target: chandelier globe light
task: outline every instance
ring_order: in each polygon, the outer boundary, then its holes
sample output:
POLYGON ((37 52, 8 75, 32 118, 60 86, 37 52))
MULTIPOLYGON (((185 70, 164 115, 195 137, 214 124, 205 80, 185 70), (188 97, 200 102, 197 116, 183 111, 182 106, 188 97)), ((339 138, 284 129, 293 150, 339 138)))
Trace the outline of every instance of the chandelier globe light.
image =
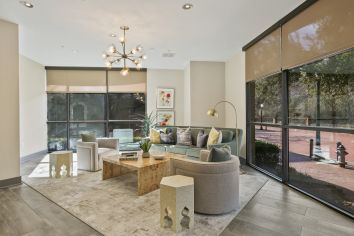
POLYGON ((120 70, 121 75, 126 76, 129 74, 129 69, 127 65, 128 60, 129 61, 135 65, 137 70, 140 70, 142 67, 142 61, 148 58, 147 57, 147 56, 143 54, 143 47, 140 45, 138 45, 134 48, 129 51, 126 51, 126 31, 130 29, 129 28, 128 26, 121 26, 120 28, 123 32, 123 36, 119 37, 119 41, 122 47, 122 51, 119 51, 115 45, 113 43, 107 50, 107 51, 102 54, 102 58, 105 60, 105 64, 107 68, 111 68, 114 64, 118 64, 121 62, 123 63, 123 67, 121 71, 120 70))

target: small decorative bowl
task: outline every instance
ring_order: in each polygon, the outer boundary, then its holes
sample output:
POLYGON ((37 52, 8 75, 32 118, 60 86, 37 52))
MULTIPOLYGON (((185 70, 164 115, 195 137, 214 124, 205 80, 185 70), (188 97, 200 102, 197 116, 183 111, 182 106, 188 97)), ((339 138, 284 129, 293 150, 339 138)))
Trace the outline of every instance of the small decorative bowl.
POLYGON ((155 155, 152 157, 156 160, 161 160, 165 159, 164 155, 155 155))

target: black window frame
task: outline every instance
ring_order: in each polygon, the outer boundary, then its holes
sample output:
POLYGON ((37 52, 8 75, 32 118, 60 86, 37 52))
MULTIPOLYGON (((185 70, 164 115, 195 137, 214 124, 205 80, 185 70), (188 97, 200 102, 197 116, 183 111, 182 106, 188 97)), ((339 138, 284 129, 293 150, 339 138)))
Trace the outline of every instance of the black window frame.
MULTIPOLYGON (((47 127, 49 123, 50 124, 61 123, 65 123, 67 127, 66 130, 66 149, 75 151, 77 150, 70 147, 70 125, 74 123, 100 123, 100 124, 104 123, 104 136, 108 138, 110 133, 109 128, 111 123, 120 122, 143 122, 143 120, 135 119, 137 120, 110 120, 109 117, 110 113, 109 106, 109 94, 113 94, 128 93, 126 92, 109 92, 108 75, 108 70, 105 70, 106 74, 106 92, 91 92, 87 93, 79 92, 51 92, 47 91, 46 94, 65 94, 66 98, 67 118, 65 121, 51 121, 47 119, 47 127), (104 106, 105 120, 70 120, 70 94, 104 94, 104 106)), ((146 91, 145 93, 145 114, 147 110, 146 91)), ((94 70, 97 68, 81 68, 81 70, 94 70)), ((46 67, 46 69, 59 69, 56 67, 46 67)), ((48 146, 48 153, 55 151, 56 150, 49 150, 48 146)), ((74 69, 69 67, 67 68, 58 68, 63 69, 74 69)), ((142 69, 141 72, 146 72, 146 69, 142 69)), ((113 70, 120 70, 119 68, 113 70)), ((48 139, 47 142, 48 145, 48 139)), ((143 92, 138 92, 141 93, 143 92)), ((47 117, 48 119, 48 114, 47 117)))
POLYGON ((246 84, 246 163, 253 168, 301 192, 340 212, 352 218, 354 217, 351 213, 344 210, 312 194, 289 183, 289 129, 293 129, 306 130, 335 133, 339 133, 354 134, 354 129, 322 126, 289 125, 289 90, 288 92, 289 84, 289 71, 292 69, 323 60, 323 59, 332 57, 353 50, 353 47, 348 49, 334 53, 300 65, 298 65, 293 68, 282 70, 273 74, 265 76, 257 79, 264 79, 280 72, 282 75, 281 108, 282 112, 282 122, 278 124, 263 123, 252 120, 254 116, 255 96, 254 81, 247 81, 246 84), (282 143, 281 147, 282 151, 282 165, 283 169, 281 178, 257 166, 250 161, 253 156, 255 133, 253 130, 255 125, 259 125, 282 128, 282 143))

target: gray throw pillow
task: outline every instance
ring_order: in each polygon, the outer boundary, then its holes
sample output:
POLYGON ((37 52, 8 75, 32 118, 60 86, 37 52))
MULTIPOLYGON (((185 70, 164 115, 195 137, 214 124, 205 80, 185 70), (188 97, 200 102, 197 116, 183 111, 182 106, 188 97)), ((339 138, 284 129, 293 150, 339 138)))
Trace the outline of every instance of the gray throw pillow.
POLYGON ((161 144, 175 144, 175 142, 174 137, 172 132, 168 133, 163 133, 163 131, 160 135, 160 138, 161 144))
POLYGON ((192 144, 192 137, 190 128, 185 129, 181 128, 177 128, 177 145, 182 145, 191 146, 192 144))
POLYGON ((210 162, 221 162, 231 160, 231 148, 227 145, 224 146, 219 148, 213 147, 210 151, 209 158, 210 162))
POLYGON ((96 134, 94 133, 82 133, 80 134, 82 141, 83 142, 96 142, 96 134))
POLYGON ((200 148, 202 148, 206 146, 207 144, 208 138, 208 134, 206 134, 205 135, 204 130, 200 130, 198 133, 197 137, 197 141, 196 146, 200 148))
POLYGON ((229 130, 222 130, 222 143, 232 142, 231 141, 233 140, 234 132, 229 130))

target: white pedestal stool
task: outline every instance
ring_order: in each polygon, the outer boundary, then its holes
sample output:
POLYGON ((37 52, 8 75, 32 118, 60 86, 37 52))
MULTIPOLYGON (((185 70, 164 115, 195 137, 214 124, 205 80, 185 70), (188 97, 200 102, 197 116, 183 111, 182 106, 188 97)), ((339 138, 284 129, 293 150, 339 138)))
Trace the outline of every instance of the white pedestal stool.
POLYGON ((64 177, 64 175, 68 177, 72 176, 73 168, 73 155, 72 151, 58 151, 50 153, 49 169, 50 177, 55 177, 57 178, 64 177))
POLYGON ((161 180, 160 187, 160 223, 161 227, 166 228, 171 228, 174 232, 178 232, 184 229, 189 229, 193 227, 194 223, 194 182, 193 178, 180 175, 175 175, 173 176, 165 177, 161 180))

